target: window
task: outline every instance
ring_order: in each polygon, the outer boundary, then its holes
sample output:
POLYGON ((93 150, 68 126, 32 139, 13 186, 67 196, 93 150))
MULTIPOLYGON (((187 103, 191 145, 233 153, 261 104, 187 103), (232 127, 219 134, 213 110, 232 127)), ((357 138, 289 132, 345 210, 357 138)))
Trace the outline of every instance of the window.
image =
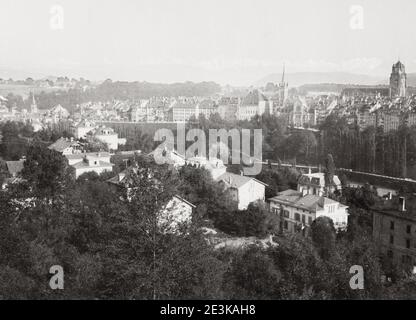
POLYGON ((283 214, 285 218, 289 218, 289 211, 288 210, 284 210, 283 213, 283 214))
POLYGON ((285 219, 284 224, 284 229, 287 230, 288 230, 288 223, 285 219))
POLYGON ((299 213, 295 213, 295 219, 296 221, 300 221, 300 214, 299 213))
POLYGON ((390 235, 390 244, 394 244, 394 236, 392 235, 390 235))
POLYGON ((394 230, 394 221, 390 221, 390 230, 394 230))
POLYGON ((406 233, 410 234, 411 232, 411 225, 407 225, 406 228, 406 233))
POLYGON ((309 216, 308 219, 308 224, 311 225, 312 225, 312 217, 309 216))
POLYGON ((406 239, 406 248, 409 249, 410 247, 410 239, 406 239))
POLYGON ((302 214, 302 223, 306 224, 304 223, 306 223, 306 218, 304 214, 302 214))

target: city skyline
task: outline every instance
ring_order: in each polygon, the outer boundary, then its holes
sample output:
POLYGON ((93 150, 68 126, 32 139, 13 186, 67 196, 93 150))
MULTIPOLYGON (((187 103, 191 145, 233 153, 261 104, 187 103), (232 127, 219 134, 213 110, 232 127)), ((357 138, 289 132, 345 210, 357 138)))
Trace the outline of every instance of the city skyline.
POLYGON ((298 1, 291 3, 280 1, 228 1, 224 3, 218 1, 200 2, 181 0, 173 2, 153 1, 123 1, 125 5, 117 7, 112 1, 104 3, 94 0, 86 1, 59 1, 43 0, 34 4, 22 1, 6 1, 0 3, 0 10, 8 13, 0 22, 0 77, 6 78, 15 75, 41 77, 51 75, 102 80, 109 78, 116 80, 157 82, 167 83, 189 81, 213 81, 224 84, 249 86, 269 74, 281 72, 284 63, 288 73, 307 72, 344 72, 385 78, 394 62, 399 58, 404 62, 409 73, 416 69, 416 59, 413 55, 416 32, 410 27, 412 10, 416 5, 410 1, 386 2, 381 5, 375 1, 333 1, 321 0, 312 2, 298 1))

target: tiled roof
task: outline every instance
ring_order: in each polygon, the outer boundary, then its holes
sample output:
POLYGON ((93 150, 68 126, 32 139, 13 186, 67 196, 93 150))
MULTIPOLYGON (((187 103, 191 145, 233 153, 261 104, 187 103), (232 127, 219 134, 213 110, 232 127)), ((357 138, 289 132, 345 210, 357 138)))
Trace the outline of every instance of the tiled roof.
POLYGON ((234 174, 229 172, 225 172, 225 173, 218 177, 217 181, 221 182, 220 181, 224 182, 227 187, 235 188, 239 188, 245 184, 253 180, 258 183, 265 185, 267 185, 256 179, 249 177, 241 175, 234 174))
POLYGON ((75 141, 71 141, 67 139, 62 137, 48 147, 49 149, 54 150, 59 152, 63 152, 65 149, 74 145, 78 145, 79 144, 75 141))
POLYGON ((242 103, 243 106, 254 105, 258 105, 260 99, 258 90, 254 90, 248 94, 243 98, 242 103))
POLYGON ((69 159, 82 159, 86 157, 95 157, 100 158, 109 157, 111 156, 110 153, 106 152, 93 152, 91 153, 77 153, 65 155, 66 158, 69 159))
POLYGON ((19 173, 23 170, 24 164, 24 160, 19 160, 17 161, 6 161, 7 171, 8 169, 9 174, 14 175, 18 174, 19 173))
POLYGON ((338 203, 338 202, 328 198, 315 195, 308 194, 302 197, 302 193, 294 190, 287 190, 280 193, 276 196, 268 200, 274 202, 285 204, 296 207, 312 211, 317 211, 325 205, 330 204, 334 204, 338 203))
POLYGON ((91 167, 89 168, 102 167, 110 167, 114 166, 114 164, 102 161, 98 161, 98 165, 88 165, 90 164, 86 161, 80 161, 80 162, 73 164, 72 167, 76 168, 74 169, 86 168, 91 167))

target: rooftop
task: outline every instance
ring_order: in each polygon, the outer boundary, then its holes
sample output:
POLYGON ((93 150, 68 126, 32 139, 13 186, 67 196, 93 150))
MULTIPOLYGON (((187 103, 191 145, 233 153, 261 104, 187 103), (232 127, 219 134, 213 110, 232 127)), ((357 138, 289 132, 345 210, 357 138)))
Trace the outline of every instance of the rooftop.
POLYGON ((17 161, 6 161, 7 171, 8 169, 9 174, 14 175, 18 174, 19 173, 23 170, 24 166, 24 160, 19 160, 17 161))
POLYGON ((67 138, 62 137, 48 147, 49 149, 54 150, 59 152, 63 152, 65 149, 70 147, 79 145, 80 144, 76 141, 71 141, 71 140, 67 138))
POLYGON ((308 194, 302 197, 302 193, 291 189, 278 193, 278 195, 268 200, 272 202, 276 202, 289 205, 303 209, 315 212, 321 210, 325 205, 332 204, 337 204, 338 202, 328 198, 320 196, 308 194))
POLYGON ((258 180, 251 177, 249 177, 228 172, 226 172, 220 176, 215 180, 224 182, 227 187, 231 188, 235 188, 239 189, 239 188, 252 180, 256 181, 256 182, 261 184, 266 185, 266 184, 258 180))

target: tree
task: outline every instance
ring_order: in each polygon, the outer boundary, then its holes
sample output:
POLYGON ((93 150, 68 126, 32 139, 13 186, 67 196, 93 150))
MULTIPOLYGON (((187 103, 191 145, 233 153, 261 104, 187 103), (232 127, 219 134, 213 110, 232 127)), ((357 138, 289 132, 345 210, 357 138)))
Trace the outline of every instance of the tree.
POLYGON ((333 186, 334 184, 335 166, 333 158, 331 154, 328 154, 325 163, 325 184, 327 188, 333 186))
POLYGON ((231 254, 233 258, 228 271, 225 275, 226 283, 226 289, 230 299, 278 299, 279 286, 282 278, 280 271, 276 267, 273 261, 266 252, 255 246, 253 246, 245 250, 241 250, 231 254))
POLYGON ((29 186, 33 188, 35 195, 44 198, 50 199, 59 194, 63 193, 67 185, 72 182, 72 172, 65 157, 55 151, 49 149, 42 145, 36 144, 30 146, 27 153, 22 172, 22 176, 27 182, 29 186))
POLYGON ((317 249, 322 259, 327 260, 332 256, 335 250, 335 238, 336 240, 335 230, 333 222, 330 218, 325 216, 321 216, 314 220, 311 227, 312 240, 314 245, 317 249))

